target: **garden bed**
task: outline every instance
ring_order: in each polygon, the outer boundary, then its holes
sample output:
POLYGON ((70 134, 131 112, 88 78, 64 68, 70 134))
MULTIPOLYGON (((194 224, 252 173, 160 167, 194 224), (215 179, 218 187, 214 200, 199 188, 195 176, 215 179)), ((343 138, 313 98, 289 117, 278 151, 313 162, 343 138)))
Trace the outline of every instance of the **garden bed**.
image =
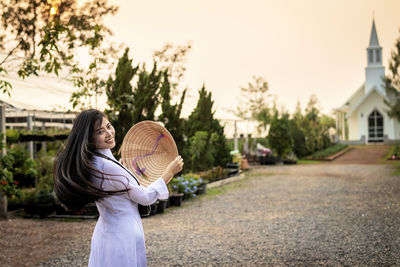
POLYGON ((348 151, 352 149, 353 148, 349 146, 344 144, 336 144, 332 146, 320 151, 314 152, 311 156, 307 157, 307 159, 312 160, 324 160, 331 161, 342 155, 348 151))

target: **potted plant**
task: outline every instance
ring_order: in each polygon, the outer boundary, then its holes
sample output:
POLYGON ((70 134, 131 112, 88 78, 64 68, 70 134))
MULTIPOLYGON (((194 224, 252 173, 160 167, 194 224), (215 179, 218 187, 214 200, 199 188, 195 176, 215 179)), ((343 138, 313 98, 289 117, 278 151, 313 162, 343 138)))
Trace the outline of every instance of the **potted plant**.
POLYGON ((200 178, 200 182, 198 186, 197 194, 199 195, 204 194, 206 194, 207 186, 207 182, 200 178))
POLYGON ((37 190, 35 188, 31 188, 31 189, 26 191, 25 195, 24 204, 24 211, 27 216, 32 217, 37 213, 38 194, 37 190))
POLYGON ((150 211, 150 215, 156 215, 157 211, 157 206, 159 201, 157 200, 156 202, 150 205, 151 210, 150 211))
POLYGON ((183 200, 183 195, 185 194, 181 193, 172 193, 170 196, 170 205, 173 206, 181 206, 181 204, 183 200))
POLYGON ((199 193, 198 192, 201 185, 201 192, 204 193, 205 191, 205 184, 203 180, 199 175, 192 173, 190 173, 183 175, 183 177, 182 177, 184 181, 183 183, 185 187, 184 193, 186 197, 186 198, 197 197, 195 196, 199 193))
POLYGON ((168 188, 170 193, 169 202, 171 206, 181 206, 181 204, 183 197, 183 193, 185 188, 183 184, 182 185, 182 180, 177 177, 175 177, 171 179, 171 180, 168 184, 168 188))
POLYGON ((37 201, 37 210, 40 217, 42 218, 52 213, 55 209, 55 199, 51 192, 47 190, 43 189, 38 192, 37 201))
POLYGON ((157 213, 163 213, 167 207, 167 204, 168 200, 158 200, 157 203, 157 213))

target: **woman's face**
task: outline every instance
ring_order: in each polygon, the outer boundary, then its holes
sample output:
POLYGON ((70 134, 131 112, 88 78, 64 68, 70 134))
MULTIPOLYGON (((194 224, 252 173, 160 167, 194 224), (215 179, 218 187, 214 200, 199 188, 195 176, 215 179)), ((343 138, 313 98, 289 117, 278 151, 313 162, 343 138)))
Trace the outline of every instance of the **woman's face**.
POLYGON ((95 128, 94 131, 94 141, 96 149, 111 149, 115 147, 115 138, 114 140, 115 135, 115 131, 113 127, 107 118, 103 117, 101 125, 95 128))

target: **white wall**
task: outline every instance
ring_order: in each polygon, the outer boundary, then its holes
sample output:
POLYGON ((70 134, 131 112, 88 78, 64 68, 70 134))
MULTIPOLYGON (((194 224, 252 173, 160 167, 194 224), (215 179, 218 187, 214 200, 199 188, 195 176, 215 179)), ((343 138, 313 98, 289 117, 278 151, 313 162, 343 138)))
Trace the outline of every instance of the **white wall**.
POLYGON ((394 134, 395 138, 394 139, 400 140, 400 122, 396 119, 394 119, 394 134))
POLYGON ((362 137, 359 134, 359 124, 357 118, 357 113, 356 111, 352 113, 348 119, 347 124, 348 122, 349 130, 349 140, 358 140, 362 137))
POLYGON ((383 117, 384 122, 384 135, 388 135, 388 139, 395 139, 395 135, 394 126, 393 120, 387 115, 386 111, 387 107, 383 100, 383 97, 374 90, 369 96, 359 107, 354 113, 356 113, 358 118, 361 119, 359 125, 359 138, 361 135, 365 135, 368 142, 368 117, 375 108, 380 112, 383 117), (361 118, 361 114, 363 115, 361 118))
POLYGON ((369 66, 365 68, 366 77, 365 86, 365 94, 366 94, 375 87, 383 93, 384 93, 383 87, 382 86, 383 82, 382 81, 382 77, 385 76, 385 70, 383 66, 379 65, 380 66, 369 66))

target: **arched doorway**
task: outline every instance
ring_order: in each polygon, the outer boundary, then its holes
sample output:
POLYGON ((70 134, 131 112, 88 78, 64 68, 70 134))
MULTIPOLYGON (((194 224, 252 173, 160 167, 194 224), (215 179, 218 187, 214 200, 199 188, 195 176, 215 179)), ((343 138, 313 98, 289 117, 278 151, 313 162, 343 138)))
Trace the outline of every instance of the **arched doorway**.
POLYGON ((368 142, 383 142, 384 140, 383 129, 384 131, 383 122, 383 117, 381 113, 377 110, 375 108, 368 117, 368 142))

